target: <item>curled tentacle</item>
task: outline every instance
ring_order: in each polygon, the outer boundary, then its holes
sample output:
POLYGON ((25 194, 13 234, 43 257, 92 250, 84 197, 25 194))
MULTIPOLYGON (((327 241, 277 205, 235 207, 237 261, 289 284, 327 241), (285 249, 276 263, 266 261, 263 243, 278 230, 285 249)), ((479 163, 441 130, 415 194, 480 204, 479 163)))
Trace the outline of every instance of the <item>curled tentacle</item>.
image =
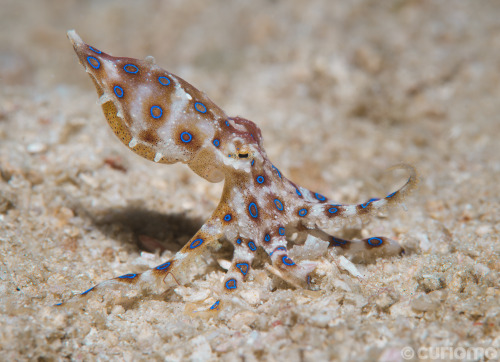
POLYGON ((335 249, 336 253, 342 255, 349 257, 351 261, 358 263, 367 263, 374 262, 377 258, 384 257, 399 256, 404 254, 404 248, 396 241, 387 237, 379 236, 371 237, 360 240, 349 240, 333 236, 319 229, 306 229, 306 232, 315 237, 329 243, 329 248, 335 249))
POLYGON ((357 217, 363 218, 371 214, 376 211, 381 211, 392 205, 400 203, 416 186, 418 182, 418 178, 415 168, 406 164, 401 164, 392 168, 403 168, 411 173, 406 183, 398 190, 389 194, 383 198, 379 199, 371 199, 364 203, 351 205, 343 204, 333 204, 326 202, 311 204, 304 204, 297 207, 295 213, 298 220, 304 225, 309 228, 319 228, 323 229, 342 225, 345 220, 349 219, 353 219, 357 217))
MULTIPOLYGON (((206 248, 215 243, 222 237, 221 227, 215 222, 210 219, 201 228, 184 246, 181 250, 176 253, 172 259, 142 273, 129 273, 100 283, 81 293, 70 300, 80 299, 92 292, 109 289, 113 289, 122 286, 136 286, 142 289, 146 289, 157 292, 161 292, 173 286, 180 284, 184 284, 188 279, 188 269, 194 258, 202 253, 206 248)), ((60 303, 56 305, 61 305, 64 303, 60 303)))
POLYGON ((230 268, 226 274, 223 284, 223 288, 224 292, 229 293, 237 290, 237 289, 248 277, 251 267, 252 262, 255 256, 255 250, 252 250, 255 242, 238 237, 232 241, 235 248, 230 268))

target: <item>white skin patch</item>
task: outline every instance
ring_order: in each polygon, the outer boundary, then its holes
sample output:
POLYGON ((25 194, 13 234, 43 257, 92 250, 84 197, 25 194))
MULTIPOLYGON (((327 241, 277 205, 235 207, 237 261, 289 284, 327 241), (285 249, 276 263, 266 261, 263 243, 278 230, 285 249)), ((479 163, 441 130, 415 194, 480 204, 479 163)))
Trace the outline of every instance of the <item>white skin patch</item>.
POLYGON ((104 104, 105 103, 106 103, 111 100, 108 94, 107 93, 103 93, 103 95, 99 98, 98 103, 100 105, 104 104))
POLYGON ((179 252, 178 251, 175 255, 174 260, 181 260, 187 257, 188 255, 187 253, 179 252))
POLYGON ((347 217, 348 216, 353 216, 357 214, 357 210, 355 205, 347 205, 349 206, 344 206, 344 210, 343 215, 347 217))
POLYGON ((311 208, 310 213, 311 216, 320 217, 323 212, 323 206, 319 206, 315 205, 315 206, 311 208))
POLYGON ((138 134, 140 130, 146 129, 147 125, 146 120, 144 120, 142 116, 143 112, 143 102, 151 96, 152 92, 150 88, 146 85, 142 85, 135 88, 133 94, 135 101, 131 104, 130 109, 130 114, 134 121, 132 126, 134 126, 132 130, 134 134, 138 134))
POLYGON ((105 68, 106 73, 108 77, 112 80, 116 80, 115 81, 119 79, 119 76, 117 70, 116 63, 115 65, 112 61, 104 60, 101 62, 105 68))
POLYGON ((385 199, 380 199, 382 200, 378 200, 374 202, 373 201, 373 206, 377 208, 379 208, 385 206, 387 204, 387 200, 385 199))
POLYGON ((154 158, 154 162, 159 162, 162 158, 163 157, 162 153, 158 153, 160 152, 156 153, 154 158))
POLYGON ((182 118, 182 113, 185 113, 188 102, 186 95, 185 97, 186 93, 180 85, 176 77, 172 76, 170 77, 174 80, 175 86, 175 93, 173 93, 170 100, 171 104, 170 109, 170 115, 168 123, 173 123, 177 120, 182 118))
POLYGON ((134 148, 137 144, 137 140, 134 138, 133 137, 130 141, 128 146, 131 148, 134 148))

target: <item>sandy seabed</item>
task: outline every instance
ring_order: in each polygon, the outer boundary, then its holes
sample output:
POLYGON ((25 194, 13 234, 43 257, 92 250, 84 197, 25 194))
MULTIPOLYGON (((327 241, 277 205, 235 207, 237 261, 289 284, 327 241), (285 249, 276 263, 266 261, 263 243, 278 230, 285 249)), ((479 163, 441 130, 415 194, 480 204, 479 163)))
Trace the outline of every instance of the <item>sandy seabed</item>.
POLYGON ((3 0, 0 17, 0 361, 102 360, 233 361, 393 361, 425 359, 433 354, 443 360, 500 360, 499 234, 500 230, 500 1, 439 1, 232 1, 27 1, 3 0), (343 202, 361 202, 401 185, 405 176, 384 172, 389 166, 402 162, 412 163, 421 173, 420 187, 404 202, 406 207, 375 215, 366 224, 355 223, 335 235, 357 238, 380 234, 399 240, 407 254, 356 267, 364 277, 360 279, 342 268, 334 255, 320 255, 319 292, 294 289, 265 270, 266 258, 256 265, 237 300, 214 315, 192 313, 213 300, 225 273, 217 261, 231 257, 224 248, 206 255, 193 266, 193 282, 160 294, 136 292, 91 294, 81 302, 58 309, 52 306, 106 279, 130 272, 141 272, 168 259, 196 232, 218 203, 223 184, 209 184, 182 165, 164 166, 145 161, 122 146, 106 125, 93 88, 64 33, 73 27, 87 42, 113 54, 141 58, 154 54, 158 64, 191 82, 230 114, 251 119, 261 127, 268 155, 286 176, 299 184, 343 202))

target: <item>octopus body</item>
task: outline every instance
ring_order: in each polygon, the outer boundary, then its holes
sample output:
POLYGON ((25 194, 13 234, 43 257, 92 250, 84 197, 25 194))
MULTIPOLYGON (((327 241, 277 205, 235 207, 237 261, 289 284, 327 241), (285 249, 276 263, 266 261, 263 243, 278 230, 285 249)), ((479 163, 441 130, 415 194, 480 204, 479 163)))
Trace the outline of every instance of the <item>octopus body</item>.
POLYGON ((257 249, 263 248, 281 277, 295 286, 308 287, 317 263, 307 261, 298 262, 289 257, 287 249, 293 233, 304 235, 310 234, 327 242, 340 253, 362 258, 397 255, 404 251, 398 243, 388 238, 379 236, 357 241, 341 239, 326 233, 322 229, 341 226, 344 221, 366 215, 392 204, 398 203, 417 183, 416 173, 412 166, 402 165, 411 174, 404 187, 380 199, 372 199, 357 205, 340 204, 320 194, 297 185, 285 177, 269 160, 263 147, 261 131, 254 122, 238 117, 230 117, 204 94, 179 77, 158 67, 151 56, 143 60, 112 56, 84 43, 74 31, 69 31, 68 36, 80 61, 92 79, 99 95, 103 111, 112 130, 127 147, 142 157, 157 163, 185 163, 197 174, 211 182, 224 182, 223 194, 217 208, 203 226, 171 260, 140 274, 126 274, 104 282, 82 293, 83 296, 95 289, 118 283, 149 285, 155 288, 163 288, 169 279, 185 283, 185 272, 195 257, 224 238, 234 245, 233 260, 221 287, 227 293, 234 292, 249 275, 257 249), (174 278, 166 278, 170 273, 174 278))

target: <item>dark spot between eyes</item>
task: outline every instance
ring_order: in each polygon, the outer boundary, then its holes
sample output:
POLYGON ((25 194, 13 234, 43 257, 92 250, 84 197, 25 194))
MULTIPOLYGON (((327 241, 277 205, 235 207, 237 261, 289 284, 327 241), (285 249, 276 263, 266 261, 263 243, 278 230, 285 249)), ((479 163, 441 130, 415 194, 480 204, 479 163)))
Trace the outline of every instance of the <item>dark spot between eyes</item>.
POLYGON ((244 153, 246 154, 240 154, 238 155, 240 159, 241 158, 248 158, 248 153, 244 153))

